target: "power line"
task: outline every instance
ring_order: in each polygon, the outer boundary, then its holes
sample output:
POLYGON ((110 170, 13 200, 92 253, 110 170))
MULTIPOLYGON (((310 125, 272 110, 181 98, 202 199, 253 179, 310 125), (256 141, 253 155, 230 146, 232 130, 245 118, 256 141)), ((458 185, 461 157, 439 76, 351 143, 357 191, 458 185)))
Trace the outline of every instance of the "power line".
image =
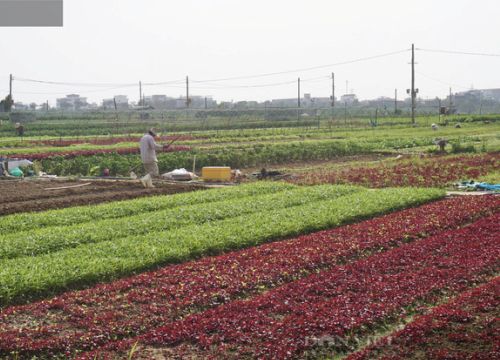
MULTIPOLYGON (((272 83, 260 84, 238 85, 229 85, 202 83, 210 86, 192 86, 193 89, 202 89, 211 90, 220 89, 253 88, 259 88, 289 85, 295 83, 295 79, 291 81, 278 82, 272 83)), ((58 82, 35 80, 31 79, 15 78, 17 80, 40 83, 51 85, 78 86, 91 86, 93 83, 72 83, 58 82)), ((73 90, 83 94, 127 88, 136 87, 138 84, 124 84, 107 88, 101 88, 89 90, 73 90)), ((181 85, 168 85, 174 83, 174 81, 170 82, 142 83, 143 86, 157 86, 162 85, 168 88, 185 88, 181 85)), ((57 95, 63 95, 68 92, 36 92, 18 91, 19 94, 34 94, 57 95)), ((304 82, 317 82, 325 79, 329 79, 329 76, 320 76, 301 80, 304 82)), ((100 83, 99 86, 104 86, 104 83, 100 83)), ((92 85, 96 86, 99 84, 94 84, 92 85)))
MULTIPOLYGON (((211 80, 192 80, 192 82, 201 83, 207 83, 212 82, 234 80, 247 79, 272 76, 320 69, 334 66, 345 65, 358 62, 366 61, 398 54, 408 51, 408 49, 400 50, 376 55, 358 58, 346 61, 329 64, 291 70, 243 76, 213 79, 211 80)), ((93 86, 91 87, 102 86, 106 87, 113 86, 137 86, 137 83, 96 83, 74 82, 63 82, 42 80, 18 77, 14 77, 14 80, 19 81, 46 84, 51 85, 74 86, 93 86)), ((149 86, 157 86, 173 84, 180 84, 184 82, 184 79, 179 79, 177 80, 172 80, 157 82, 146 82, 142 85, 149 86)), ((254 87, 253 85, 248 87, 254 87)), ((247 87, 246 85, 242 87, 247 87)))
MULTIPOLYGON (((233 80, 253 79, 315 70, 356 63, 395 55, 408 52, 412 49, 405 49, 395 51, 328 64, 297 69, 242 76, 219 78, 208 80, 191 80, 195 85, 189 87, 193 89, 208 90, 241 89, 250 88, 263 88, 270 87, 287 86, 295 83, 295 80, 277 82, 254 84, 222 84, 217 82, 233 80)), ((80 88, 71 90, 83 93, 93 93, 135 87, 137 86, 137 82, 129 83, 107 83, 67 82, 50 81, 33 79, 29 78, 15 77, 15 81, 80 88), (87 87, 91 87, 93 89, 83 90, 87 87)), ((479 56, 496 57, 500 57, 500 54, 488 53, 481 53, 438 49, 418 48, 414 49, 424 52, 479 56)), ((184 88, 184 79, 183 79, 156 82, 142 82, 142 86, 162 86, 168 88, 184 88)), ((301 82, 306 83, 320 82, 330 78, 330 76, 318 76, 306 79, 301 78, 301 82)), ((65 94, 61 92, 40 92, 18 91, 19 94, 35 94, 54 95, 65 94)), ((466 89, 467 87, 451 84, 420 73, 421 75, 430 79, 444 84, 466 89)))
POLYGON ((50 95, 61 95, 68 94, 68 92, 77 92, 85 94, 86 93, 91 93, 108 91, 133 87, 131 86, 119 86, 117 87, 103 88, 88 90, 84 90, 82 91, 78 89, 79 90, 74 90, 74 89, 62 92, 40 92, 20 91, 16 91, 16 93, 21 94, 38 94, 43 95, 41 94, 50 95))
MULTIPOLYGON (((46 84, 51 85, 74 86, 93 86, 91 87, 102 86, 107 87, 111 86, 120 87, 124 87, 137 86, 137 83, 92 83, 70 82, 61 82, 41 80, 22 78, 18 77, 14 77, 14 80, 18 81, 27 82, 46 84)), ((152 86, 156 86, 172 84, 181 83, 185 80, 170 80, 172 81, 155 82, 143 83, 143 85, 152 86)))
POLYGON ((452 86, 456 88, 469 89, 469 87, 464 86, 448 82, 432 77, 420 72, 417 72, 417 74, 424 76, 424 77, 429 79, 447 86, 447 87, 452 86))
POLYGON ((336 66, 344 65, 359 62, 385 57, 398 54, 409 51, 409 49, 403 49, 405 50, 400 50, 382 54, 354 59, 325 65, 313 66, 315 67, 302 68, 291 70, 275 72, 244 76, 233 77, 213 79, 209 80, 198 80, 195 82, 212 82, 219 81, 236 80, 254 78, 271 76, 284 74, 301 72, 308 71, 336 66))
MULTIPOLYGON (((221 89, 244 88, 249 88, 270 87, 277 86, 288 85, 296 83, 296 80, 287 81, 271 83, 261 84, 238 85, 230 84, 219 84, 206 82, 202 83, 211 86, 196 86, 191 88, 200 89, 215 89, 219 90, 221 89)), ((319 76, 315 77, 306 79, 301 79, 301 82, 316 82, 331 78, 328 76, 319 76)))
POLYGON ((22 78, 18 77, 14 77, 14 80, 24 82, 28 82, 45 84, 52 85, 75 86, 93 86, 91 87, 100 86, 107 86, 105 87, 114 86, 114 87, 121 86, 134 86, 137 84, 133 83, 122 84, 112 83, 88 83, 66 82, 61 82, 51 81, 41 80, 22 78))
POLYGON ((434 49, 416 48, 416 50, 421 51, 427 52, 442 53, 453 54, 466 55, 479 56, 496 57, 500 57, 500 54, 488 53, 482 53, 470 52, 458 51, 448 50, 434 49))

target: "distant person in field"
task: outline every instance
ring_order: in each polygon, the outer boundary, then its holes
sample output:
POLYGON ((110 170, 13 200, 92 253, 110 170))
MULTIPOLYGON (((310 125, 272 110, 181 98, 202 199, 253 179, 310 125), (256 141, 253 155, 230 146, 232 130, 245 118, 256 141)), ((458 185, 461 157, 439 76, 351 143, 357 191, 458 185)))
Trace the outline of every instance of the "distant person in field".
POLYGON ((17 122, 15 126, 16 132, 16 134, 19 136, 23 136, 24 134, 24 126, 22 124, 18 123, 17 122))
POLYGON ((156 155, 156 150, 161 150, 163 147, 155 142, 156 133, 154 129, 150 129, 140 140, 140 149, 141 159, 146 173, 154 177, 159 175, 158 161, 156 155))

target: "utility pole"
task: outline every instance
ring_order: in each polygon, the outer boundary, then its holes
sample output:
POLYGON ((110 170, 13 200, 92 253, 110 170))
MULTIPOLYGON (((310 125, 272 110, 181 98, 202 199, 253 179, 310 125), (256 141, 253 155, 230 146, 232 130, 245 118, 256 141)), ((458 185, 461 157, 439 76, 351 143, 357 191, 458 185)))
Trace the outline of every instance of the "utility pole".
POLYGON ((139 104, 137 105, 141 106, 143 105, 142 102, 143 104, 142 91, 142 84, 140 80, 139 82, 139 104))
MULTIPOLYGON (((117 109, 116 97, 113 97, 113 100, 115 112, 115 118, 117 124, 119 120, 117 109)), ((116 132, 118 132, 118 125, 116 125, 116 132)))
POLYGON ((449 107, 450 111, 453 105, 452 100, 452 89, 450 86, 449 91, 449 107))
POLYGON ((482 99, 483 95, 482 97, 482 91, 479 91, 479 103, 480 101, 479 108, 479 115, 482 115, 482 108, 483 104, 482 99))
POLYGON ((415 113, 416 105, 415 78, 415 74, 414 67, 415 63, 414 54, 414 44, 412 44, 412 48, 411 69, 411 110, 412 124, 415 124, 415 113))
POLYGON ((395 93, 394 108, 394 113, 397 114, 397 89, 395 89, 395 93))
POLYGON ((347 125, 347 101, 345 101, 344 104, 344 117, 345 125, 347 125))
POLYGON ((48 113, 49 109, 49 103, 47 99, 46 104, 46 110, 48 113))
POLYGON ((298 79, 298 98, 297 96, 298 103, 298 107, 299 109, 301 105, 300 96, 301 98, 300 87, 300 76, 298 79))
POLYGON ((12 74, 10 74, 9 81, 9 102, 11 102, 7 105, 5 106, 9 106, 8 107, 10 113, 12 108, 13 103, 12 92, 12 86, 13 78, 12 74))
POLYGON ((186 78, 186 108, 189 108, 190 101, 189 98, 189 79, 187 75, 186 78))
POLYGON ((440 124, 441 121, 441 100, 442 99, 438 98, 438 120, 440 124))
POLYGON ((300 77, 298 78, 297 87, 298 88, 297 103, 298 107, 297 108, 297 122, 299 122, 300 118, 300 86, 300 77))
POLYGON ((332 122, 334 118, 334 114, 335 98, 335 83, 334 74, 333 71, 331 75, 332 77, 332 89, 331 106, 331 114, 332 122))

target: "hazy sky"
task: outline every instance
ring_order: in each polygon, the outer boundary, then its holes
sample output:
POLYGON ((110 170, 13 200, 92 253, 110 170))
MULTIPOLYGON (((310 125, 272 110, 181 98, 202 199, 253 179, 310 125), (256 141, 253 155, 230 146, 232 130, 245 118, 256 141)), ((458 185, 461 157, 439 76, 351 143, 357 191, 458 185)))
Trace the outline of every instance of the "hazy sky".
MULTIPOLYGON (((396 87, 401 98, 410 84, 410 52, 344 65, 333 65, 341 62, 408 49, 413 41, 416 48, 500 54, 500 1, 496 0, 343 0, 311 0, 305 1, 281 0, 64 0, 64 28, 0 28, 2 43, 0 55, 0 95, 8 93, 8 73, 20 78, 75 83, 72 87, 14 81, 14 99, 25 103, 33 101, 55 103, 55 98, 74 91, 100 104, 102 98, 125 93, 134 102, 138 97, 138 85, 126 86, 137 83, 180 81, 176 83, 144 87, 145 95, 162 94, 177 97, 185 93, 183 81, 189 75, 192 95, 212 96, 217 100, 262 100, 297 96, 297 76, 302 78, 301 91, 316 96, 329 96, 331 92, 330 72, 335 72, 337 97, 346 92, 346 85, 362 99, 393 95, 396 87), (292 72, 270 76, 196 83, 196 81, 249 76, 284 71, 292 72), (312 70, 305 69, 324 65, 332 65, 312 70)), ((451 86, 455 92, 473 88, 500 88, 500 57, 472 56, 416 51, 416 84, 422 98, 445 97, 451 86)))

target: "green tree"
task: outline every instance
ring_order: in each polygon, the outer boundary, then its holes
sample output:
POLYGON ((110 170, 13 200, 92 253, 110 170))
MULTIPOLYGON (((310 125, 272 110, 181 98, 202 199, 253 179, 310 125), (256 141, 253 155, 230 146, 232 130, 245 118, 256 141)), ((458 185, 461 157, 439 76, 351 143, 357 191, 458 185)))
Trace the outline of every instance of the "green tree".
POLYGON ((0 103, 0 111, 6 112, 10 112, 14 102, 11 96, 12 95, 7 95, 4 100, 1 100, 0 103))

